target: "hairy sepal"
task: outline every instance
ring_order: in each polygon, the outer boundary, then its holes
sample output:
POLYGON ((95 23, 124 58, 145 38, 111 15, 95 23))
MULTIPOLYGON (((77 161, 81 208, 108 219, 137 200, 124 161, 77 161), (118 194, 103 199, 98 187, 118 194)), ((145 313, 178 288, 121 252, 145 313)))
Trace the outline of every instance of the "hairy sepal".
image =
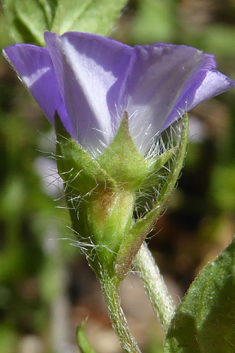
POLYGON ((122 242, 131 227, 134 204, 134 197, 133 193, 128 192, 122 188, 115 191, 108 190, 90 194, 84 198, 78 195, 77 191, 71 188, 66 188, 66 198, 72 222, 72 227, 77 239, 77 244, 86 257, 90 265, 96 274, 98 278, 102 279, 104 274, 110 278, 115 277, 115 270, 114 265, 118 251, 122 242))
POLYGON ((156 173, 171 157, 172 159, 171 168, 169 173, 161 188, 160 189, 155 201, 152 206, 151 210, 142 217, 140 218, 131 226, 129 231, 122 243, 119 250, 115 264, 115 268, 117 275, 120 279, 125 277, 128 272, 135 257, 143 242, 151 229, 157 221, 174 189, 183 165, 186 153, 188 134, 188 115, 185 114, 180 142, 176 147, 164 153, 152 166, 156 168, 156 173))
MULTIPOLYGON (((120 246, 131 225, 135 199, 135 194, 131 188, 125 188, 126 184, 119 179, 119 175, 110 172, 115 165, 110 155, 113 152, 108 151, 108 158, 106 155, 106 164, 94 159, 76 143, 63 126, 58 115, 55 115, 55 125, 57 136, 57 143, 56 150, 58 171, 65 183, 66 198, 69 208, 74 231, 82 248, 86 255, 90 264, 95 271, 98 277, 102 276, 102 271, 106 271, 112 278, 114 269, 113 264, 120 246), (112 174, 117 180, 109 175, 112 174), (107 171, 104 169, 107 165, 107 171)), ((120 153, 119 160, 119 169, 123 157, 124 161, 123 164, 126 164, 125 154, 120 153)), ((121 133, 119 133, 119 140, 127 138, 121 133)), ((114 149, 118 153, 116 143, 114 140, 114 149)), ((127 179, 133 181, 132 175, 129 179, 127 174, 127 179)), ((118 143, 122 144, 122 140, 118 143)))
POLYGON ((98 190, 112 189, 113 191, 117 186, 115 180, 110 177, 105 170, 101 168, 99 164, 73 139, 65 129, 57 113, 55 115, 55 126, 57 138, 56 150, 57 164, 58 172, 66 184, 79 192, 83 196, 98 190))
POLYGON ((140 188, 144 181, 148 176, 150 171, 149 167, 144 158, 138 151, 130 135, 129 128, 128 116, 127 112, 125 112, 119 128, 112 142, 101 156, 97 160, 100 166, 121 186, 125 189, 131 192, 136 192, 140 188))

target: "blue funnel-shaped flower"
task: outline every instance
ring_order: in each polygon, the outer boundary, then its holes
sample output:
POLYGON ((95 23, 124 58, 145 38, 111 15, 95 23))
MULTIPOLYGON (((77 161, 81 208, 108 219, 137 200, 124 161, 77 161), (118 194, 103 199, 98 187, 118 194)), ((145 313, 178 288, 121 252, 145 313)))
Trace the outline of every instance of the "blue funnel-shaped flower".
POLYGON ((230 89, 235 86, 232 80, 215 70, 216 64, 212 56, 191 47, 157 43, 149 46, 139 46, 131 47, 111 39, 89 33, 69 32, 61 35, 45 32, 46 49, 26 44, 13 45, 5 49, 4 54, 51 122, 55 126, 57 135, 57 162, 58 170, 65 183, 69 208, 74 230, 90 264, 100 278, 105 274, 110 278, 115 277, 121 281, 129 270, 132 262, 141 245, 160 213, 174 187, 183 164, 187 141, 187 111, 203 101, 230 89), (160 133, 185 114, 181 140, 170 150, 158 149, 157 139, 160 133), (138 212, 142 194, 147 191, 149 202, 144 207, 144 212, 138 212), (159 173, 167 163, 164 176, 160 178, 159 173), (137 219, 132 215, 136 211, 137 219))
POLYGON ((8 47, 4 51, 5 57, 13 66, 24 83, 43 110, 49 120, 54 124, 54 115, 57 110, 65 128, 76 141, 86 150, 95 157, 105 150, 116 134, 125 110, 128 114, 130 134, 139 152, 144 156, 159 133, 164 130, 187 111, 203 101, 230 89, 234 87, 234 81, 215 70, 216 64, 212 55, 204 54, 200 51, 191 47, 157 43, 151 45, 131 47, 108 38, 88 33, 68 32, 60 36, 54 33, 45 32, 46 49, 26 44, 19 44, 8 47))

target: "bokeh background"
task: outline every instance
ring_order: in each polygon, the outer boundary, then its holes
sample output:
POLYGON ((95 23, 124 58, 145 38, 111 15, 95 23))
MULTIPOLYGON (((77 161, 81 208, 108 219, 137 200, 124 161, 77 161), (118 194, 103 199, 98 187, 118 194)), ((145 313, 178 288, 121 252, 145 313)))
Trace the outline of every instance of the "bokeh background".
MULTIPOLYGON (((76 246, 75 240, 69 228, 70 224, 63 196, 62 185, 56 173, 56 165, 53 155, 55 137, 49 123, 2 56, 0 60, 0 353, 78 353, 75 341, 76 326, 88 316, 87 333, 96 350, 103 353, 121 353, 119 344, 111 327, 98 282, 76 246)), ((187 158, 178 186, 170 201, 168 210, 159 221, 148 242, 177 304, 202 267, 217 256, 231 240, 235 226, 235 89, 198 106, 190 113, 190 136, 187 158)), ((215 55, 219 70, 235 80, 235 0, 130 0, 111 35, 115 38, 130 45, 163 42, 189 45, 215 55)), ((160 327, 142 286, 136 275, 132 273, 125 281, 122 287, 122 302, 132 330, 144 353, 161 353, 163 338, 160 327)), ((0 48, 14 43, 9 32, 1 5, 0 10, 0 48)))

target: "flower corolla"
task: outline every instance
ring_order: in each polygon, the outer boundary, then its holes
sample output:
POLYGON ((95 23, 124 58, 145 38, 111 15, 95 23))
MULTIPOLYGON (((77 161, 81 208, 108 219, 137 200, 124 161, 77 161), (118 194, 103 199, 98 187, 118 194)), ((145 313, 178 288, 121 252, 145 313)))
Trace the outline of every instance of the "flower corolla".
POLYGON ((131 47, 111 39, 94 34, 75 32, 68 32, 62 35, 49 32, 45 32, 46 48, 25 44, 18 44, 5 48, 4 54, 46 115, 53 125, 56 110, 65 128, 78 144, 93 156, 101 154, 113 140, 117 132, 125 111, 128 115, 130 135, 142 157, 147 153, 159 134, 187 111, 203 101, 226 91, 234 87, 234 82, 224 75, 216 70, 216 64, 212 55, 205 54, 198 50, 188 46, 157 43, 150 45, 131 47))

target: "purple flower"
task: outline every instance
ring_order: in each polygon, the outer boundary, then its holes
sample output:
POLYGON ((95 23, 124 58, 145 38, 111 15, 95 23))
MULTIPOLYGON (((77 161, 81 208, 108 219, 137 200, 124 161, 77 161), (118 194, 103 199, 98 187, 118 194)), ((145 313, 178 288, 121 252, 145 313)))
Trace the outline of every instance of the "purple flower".
POLYGON ((17 44, 6 48, 4 52, 6 59, 10 62, 49 120, 53 125, 55 111, 57 110, 63 124, 66 129, 79 144, 94 155, 105 150, 115 136, 124 112, 128 111, 130 133, 140 153, 145 155, 158 134, 170 125, 187 111, 203 101, 233 88, 235 84, 232 80, 215 70, 216 64, 212 55, 204 54, 200 51, 191 47, 157 43, 151 45, 131 47, 111 39, 89 33, 67 32, 61 36, 50 32, 45 32, 46 48, 25 44, 17 44))

